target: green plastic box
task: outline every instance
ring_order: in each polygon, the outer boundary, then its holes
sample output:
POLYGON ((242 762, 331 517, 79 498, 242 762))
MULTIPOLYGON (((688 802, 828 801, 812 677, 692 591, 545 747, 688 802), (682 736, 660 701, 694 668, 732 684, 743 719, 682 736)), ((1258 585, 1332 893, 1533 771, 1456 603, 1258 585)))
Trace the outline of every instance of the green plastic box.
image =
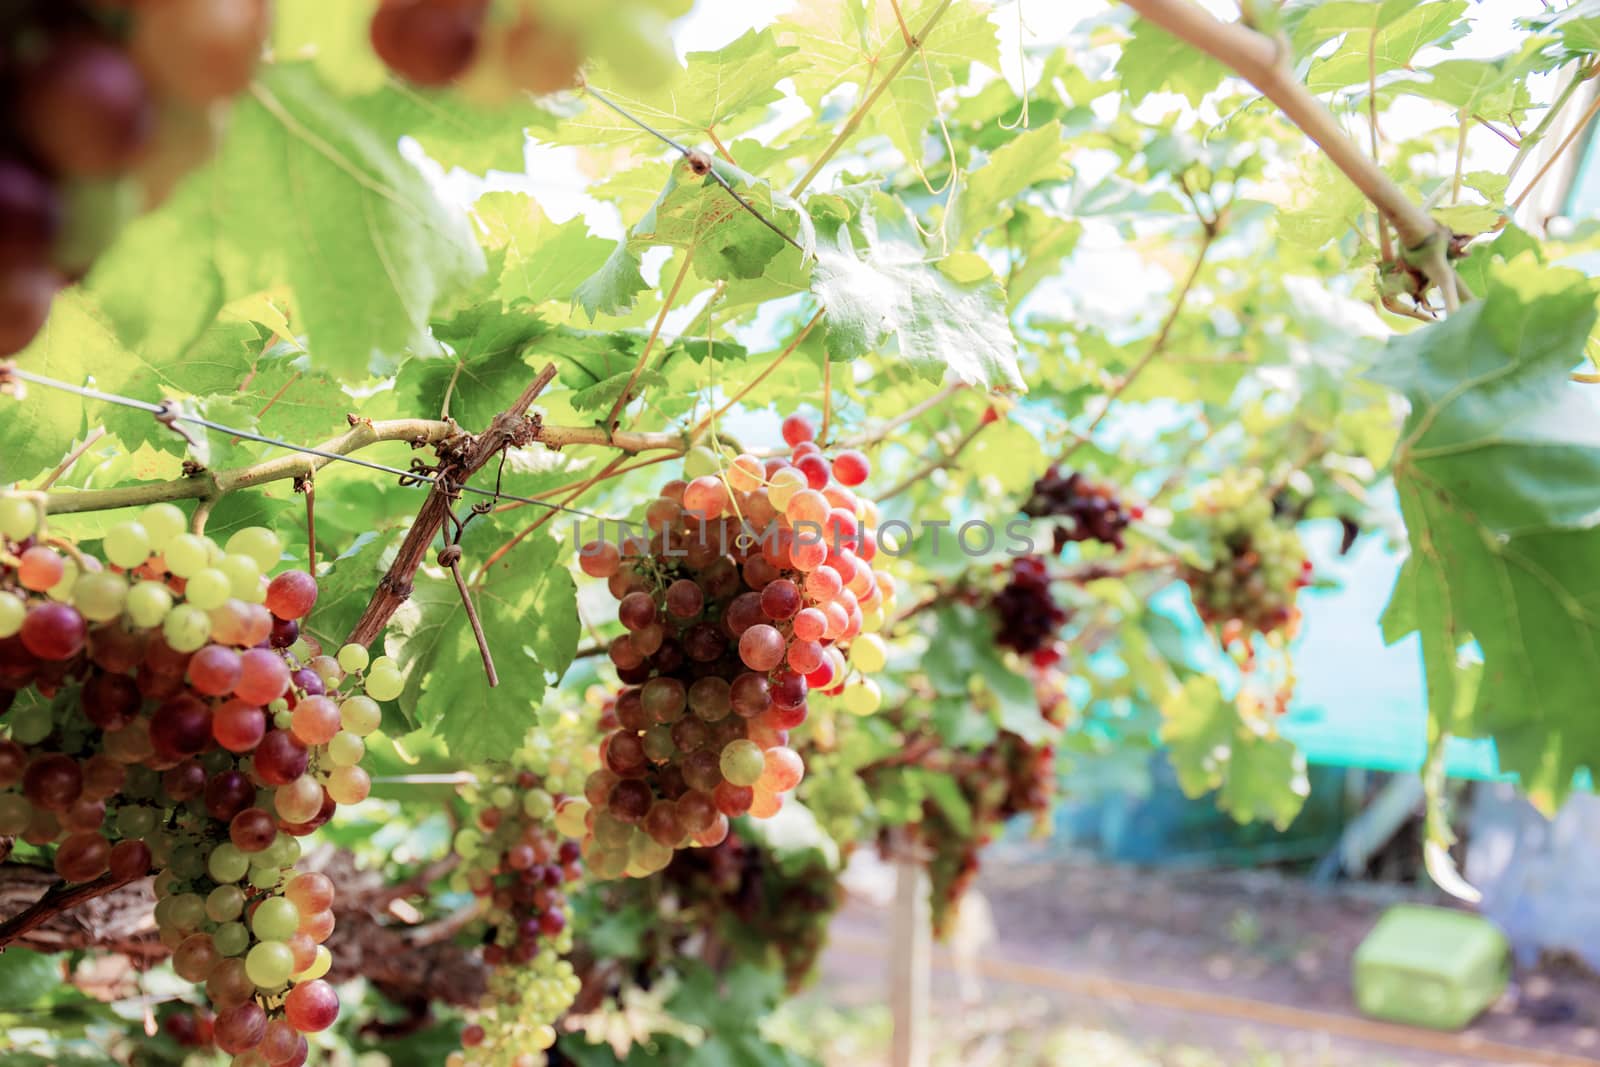
POLYGON ((1369 1017, 1445 1031, 1464 1027, 1501 996, 1509 979, 1509 951, 1505 937, 1490 921, 1475 915, 1447 909, 1402 904, 1387 911, 1354 953, 1353 986, 1357 1007, 1369 1017))

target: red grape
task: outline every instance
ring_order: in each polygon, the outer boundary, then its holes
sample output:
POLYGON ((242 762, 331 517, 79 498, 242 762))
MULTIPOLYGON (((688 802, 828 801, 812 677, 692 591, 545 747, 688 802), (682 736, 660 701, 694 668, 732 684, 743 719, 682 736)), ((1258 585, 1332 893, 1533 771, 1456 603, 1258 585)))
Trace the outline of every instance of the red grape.
POLYGON ((285 1016, 290 1025, 303 1032, 319 1032, 328 1028, 337 1018, 340 1006, 337 994, 329 983, 319 979, 299 984, 291 989, 284 1003, 285 1016))
POLYGON ((297 620, 308 614, 317 600, 318 591, 315 579, 308 573, 298 570, 288 570, 274 577, 269 584, 266 593, 265 605, 278 619, 297 620))
POLYGON ((871 468, 870 462, 864 454, 855 450, 842 450, 835 456, 832 466, 832 476, 844 486, 855 486, 864 483, 870 475, 871 468))
MULTIPOLYGON (((251 999, 219 1011, 214 1024, 214 1038, 217 1048, 224 1052, 237 1055, 254 1048, 261 1042, 267 1028, 267 1018, 264 1010, 251 999)), ((213 977, 222 971, 223 966, 236 961, 228 960, 212 970, 213 977)), ((255 985, 250 983, 252 994, 255 985)))
POLYGON ((811 423, 805 417, 798 414, 793 414, 782 420, 781 431, 785 443, 792 447, 813 440, 815 436, 815 431, 811 423))
POLYGON ((32 804, 47 811, 65 811, 81 794, 83 783, 82 772, 77 762, 70 757, 59 753, 50 753, 35 758, 25 772, 22 781, 23 793, 32 804))
POLYGON ((142 704, 142 698, 134 679, 126 674, 95 672, 85 682, 80 695, 80 703, 86 718, 103 730, 112 731, 123 729, 137 716, 142 704))
POLYGON ((165 757, 174 759, 196 754, 205 749, 212 740, 212 712, 206 704, 188 693, 182 693, 161 705, 150 718, 149 736, 156 752, 165 757))
POLYGON ((306 747, 287 731, 275 729, 266 733, 255 750, 253 763, 256 775, 266 784, 274 786, 287 785, 305 773, 309 760, 309 753, 306 747))
POLYGON ((229 751, 237 753, 247 752, 256 747, 266 733, 267 719, 262 709, 236 699, 220 705, 213 714, 212 727, 213 735, 218 744, 229 751))
POLYGON ((107 871, 111 845, 99 832, 82 832, 71 835, 58 847, 54 862, 55 870, 60 877, 69 882, 89 882, 107 871))
POLYGON ((153 123, 153 110, 144 79, 127 55, 112 45, 85 37, 59 39, 39 64, 24 72, 16 107, 17 124, 34 149, 55 170, 71 176, 108 176, 129 167, 148 139, 153 123))
POLYGON ((476 56, 480 43, 483 5, 442 2, 438 0, 385 0, 371 20, 370 35, 373 49, 388 67, 403 78, 419 85, 436 86, 450 83, 466 72, 476 56))
POLYGON ((240 654, 235 650, 219 644, 211 644, 202 648, 191 657, 188 666, 188 675, 191 686, 199 693, 209 696, 223 696, 232 692, 239 679, 241 672, 240 654))
POLYGON ((27 650, 42 660, 61 661, 69 659, 83 649, 87 636, 87 625, 77 610, 67 604, 48 602, 33 606, 24 618, 19 636, 27 650))
POLYGON ((229 822, 229 836, 232 843, 242 851, 248 853, 258 852, 269 846, 277 835, 277 822, 269 813, 260 808, 251 807, 240 812, 229 822))
POLYGON ((267 649, 251 648, 240 654, 240 679, 233 692, 240 698, 252 704, 265 705, 283 695, 290 682, 288 666, 281 656, 267 649))

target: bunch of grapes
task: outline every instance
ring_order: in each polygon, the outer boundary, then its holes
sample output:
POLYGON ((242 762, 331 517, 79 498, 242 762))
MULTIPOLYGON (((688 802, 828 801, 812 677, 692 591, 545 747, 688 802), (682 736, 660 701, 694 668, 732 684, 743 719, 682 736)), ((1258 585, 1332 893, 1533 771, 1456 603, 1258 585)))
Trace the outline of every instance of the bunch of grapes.
POLYGON ((1209 568, 1187 567, 1184 572, 1197 610, 1206 624, 1218 626, 1224 645, 1247 644, 1252 634, 1292 637, 1300 617, 1295 603, 1299 590, 1311 582, 1312 565, 1294 529, 1275 520, 1270 496, 1263 488, 1259 473, 1216 479, 1200 488, 1194 514, 1204 525, 1214 562, 1209 568))
POLYGON ((600 743, 601 765, 584 784, 585 854, 590 871, 600 878, 647 875, 666 867, 675 848, 714 845, 725 838, 731 816, 771 817, 803 776, 802 758, 788 745, 789 732, 805 722, 811 690, 838 695, 847 712, 865 715, 877 710, 882 694, 866 674, 884 667, 885 645, 870 630, 880 626, 893 585, 885 574, 874 571, 876 507, 854 491, 870 474, 867 458, 849 449, 825 459, 808 421, 793 415, 782 426, 792 459, 738 456, 723 472, 668 483, 645 511, 650 533, 619 546, 599 540, 585 546, 579 563, 587 574, 608 580, 625 631, 609 646, 610 657, 624 686, 615 699, 616 729, 600 743))
POLYGON ((54 870, 67 882, 128 881, 155 871, 155 922, 179 976, 204 986, 214 1011, 213 1042, 243 1067, 303 1064, 309 1034, 328 1028, 339 1014, 338 996, 327 982, 334 885, 322 874, 296 872, 300 838, 326 823, 338 805, 365 800, 371 781, 360 765, 366 736, 380 724, 379 700, 397 697, 403 683, 395 665, 351 644, 331 658, 299 627, 318 597, 314 577, 296 569, 266 577, 282 555, 277 535, 261 527, 239 530, 222 546, 186 530, 184 514, 163 503, 109 529, 101 543, 108 566, 76 549, 65 556, 49 543, 33 497, 0 496, 0 710, 0 832, 53 851, 54 870))
POLYGON ((1119 500, 1115 487, 1092 481, 1078 471, 1062 476, 1059 466, 1052 464, 1036 482, 1022 512, 1032 518, 1054 518, 1054 548, 1058 554, 1067 543, 1094 540, 1110 545, 1119 550, 1124 549, 1123 532, 1132 520, 1140 517, 1140 509, 1126 509, 1119 500))
POLYGON ((825 942, 829 921, 844 899, 837 873, 816 850, 800 854, 781 855, 757 836, 734 831, 717 846, 678 853, 663 874, 662 885, 681 905, 674 916, 680 926, 667 941, 680 944, 707 933, 751 962, 765 967, 773 954, 779 957, 791 991, 798 989, 812 971, 825 942))
POLYGON ((579 847, 575 841, 559 839, 553 822, 558 797, 541 787, 541 778, 532 771, 505 769, 484 783, 462 788, 467 799, 478 804, 475 826, 458 831, 454 844, 464 863, 460 873, 468 888, 482 900, 487 924, 484 958, 491 970, 482 1007, 461 1033, 463 1048, 447 1057, 447 1067, 502 1065, 509 1067, 534 1067, 537 1053, 551 1047, 557 1038, 553 1023, 570 1007, 582 983, 564 957, 572 948, 564 887, 580 878, 579 847))
POLYGON ((369 24, 373 50, 393 72, 413 83, 426 86, 457 84, 469 95, 497 102, 517 92, 547 94, 576 86, 584 59, 593 47, 625 54, 626 65, 618 65, 617 74, 636 84, 647 85, 666 79, 675 64, 665 16, 673 6, 656 0, 635 0, 611 5, 602 24, 576 6, 524 0, 384 0, 369 24))
POLYGON ((1006 584, 994 594, 990 604, 997 621, 996 642, 1023 655, 1035 658, 1039 667, 1047 667, 1060 659, 1060 653, 1055 647, 1056 634, 1069 618, 1067 612, 1056 600, 1051 591, 1051 577, 1046 559, 1036 554, 1013 557, 1006 584))
POLYGON ((1041 821, 1048 816, 1056 788, 1055 747, 1050 743, 1034 744, 1011 732, 1001 732, 994 741, 979 751, 955 753, 948 770, 970 809, 970 829, 965 833, 950 821, 943 806, 931 800, 925 802, 920 830, 923 844, 933 851, 928 865, 934 930, 941 935, 947 931, 962 897, 979 871, 979 854, 1008 819, 1025 814, 1041 821))
POLYGON ((9 102, 0 123, 0 356, 21 351, 43 325, 55 292, 84 274, 129 220, 165 198, 180 178, 212 154, 226 102, 249 85, 270 22, 269 0, 167 0, 129 4, 128 0, 10 0, 0 7, 0 91, 9 102))

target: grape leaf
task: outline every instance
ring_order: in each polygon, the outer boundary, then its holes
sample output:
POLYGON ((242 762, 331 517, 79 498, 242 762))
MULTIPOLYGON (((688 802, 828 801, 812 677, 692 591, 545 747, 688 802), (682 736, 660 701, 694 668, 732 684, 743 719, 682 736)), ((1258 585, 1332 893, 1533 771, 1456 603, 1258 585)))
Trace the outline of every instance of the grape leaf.
POLYGON ((993 281, 961 286, 928 262, 928 253, 906 208, 886 197, 870 194, 857 202, 859 209, 851 225, 839 224, 820 244, 811 288, 826 307, 827 340, 833 359, 861 357, 893 337, 903 358, 932 378, 942 377, 947 370, 966 384, 1026 389, 1018 366, 1018 349, 1005 312, 1005 292, 993 281))
POLYGON ((391 76, 383 89, 349 102, 351 110, 375 131, 394 140, 404 136, 414 137, 428 155, 447 168, 456 167, 481 175, 491 170, 520 173, 525 170, 526 129, 532 127, 555 130, 558 116, 534 98, 521 93, 503 103, 483 104, 469 102, 455 89, 422 89, 391 76))
POLYGON ((1131 37, 1124 45, 1115 69, 1131 102, 1137 104, 1152 92, 1165 89, 1182 94, 1197 107, 1204 96, 1219 86, 1228 68, 1204 52, 1189 45, 1148 20, 1138 19, 1133 24, 1131 37))
POLYGON ((484 579, 473 587, 474 602, 498 671, 500 686, 486 686, 482 659, 459 594, 449 577, 435 573, 433 580, 419 580, 412 596, 396 614, 385 639, 386 652, 397 660, 407 681, 399 705, 416 724, 431 727, 458 761, 473 762, 515 752, 534 723, 550 675, 558 678, 572 661, 580 630, 574 581, 558 558, 561 546, 543 531, 527 537, 490 567, 484 579))
POLYGON ((559 225, 551 222, 533 196, 511 192, 493 192, 478 198, 471 212, 484 249, 503 253, 495 297, 508 305, 519 300, 534 303, 571 300, 580 284, 604 265, 611 247, 606 240, 592 236, 581 216, 559 225))
POLYGON ((970 172, 963 187, 958 190, 953 211, 952 240, 969 238, 996 225, 1003 225, 1010 216, 1014 199, 1025 189, 1041 181, 1066 180, 1071 174, 1065 162, 1060 122, 1053 121, 1018 136, 992 153, 985 165, 970 172))
MULTIPOLYGON (((689 52, 684 73, 662 89, 644 93, 629 92, 611 85, 603 74, 594 83, 606 96, 665 135, 696 145, 715 127, 724 127, 724 135, 764 115, 766 106, 783 98, 775 84, 808 65, 795 47, 778 43, 771 28, 749 31, 719 50, 689 52)), ((639 127, 596 100, 591 103, 586 112, 561 123, 559 137, 565 144, 614 145, 635 141, 640 135, 639 127)))
MULTIPOLYGON (((55 389, 23 384, 21 397, 0 394, 0 483, 27 480, 55 465, 87 428, 86 414, 99 415, 104 406, 55 389)), ((113 371, 133 357, 118 342, 110 326, 92 300, 82 292, 70 290, 57 296, 45 327, 17 357, 19 365, 33 373, 81 386, 97 371, 113 371)), ((146 422, 153 421, 148 414, 139 413, 146 422)))
POLYGON ((1371 376, 1405 395, 1412 406, 1392 465, 1413 552, 1396 585, 1384 629, 1391 640, 1413 628, 1420 631, 1432 707, 1436 716, 1452 704, 1457 649, 1471 636, 1483 654, 1482 683, 1469 715, 1457 724, 1461 732, 1495 737, 1503 768, 1519 773, 1530 795, 1547 806, 1559 802, 1579 767, 1600 767, 1600 726, 1592 714, 1593 680, 1600 668, 1600 620, 1591 609, 1600 589, 1600 423, 1589 395, 1567 381, 1595 321, 1595 288, 1574 272, 1540 267, 1528 252, 1507 264, 1488 263, 1486 295, 1441 323, 1391 341, 1389 355, 1371 376))
POLYGON ((235 265, 240 256, 249 261, 248 274, 257 283, 288 280, 316 364, 347 379, 365 376, 374 358, 395 360, 408 350, 435 351, 426 327, 432 302, 483 272, 485 262, 464 217, 438 200, 421 174, 400 156, 395 145, 369 128, 301 63, 268 67, 237 110, 224 151, 211 169, 215 195, 234 208, 221 222, 235 265))
POLYGON ((1468 27, 1459 20, 1467 7, 1465 0, 1439 0, 1420 4, 1412 0, 1389 0, 1379 3, 1347 1, 1321 4, 1310 11, 1297 27, 1296 40, 1303 50, 1342 33, 1346 37, 1333 54, 1314 59, 1307 75, 1307 87, 1320 94, 1369 82, 1372 73, 1380 75, 1409 66, 1417 53, 1426 46, 1444 44, 1462 35, 1468 27))
POLYGON ((1161 740, 1168 746, 1169 758, 1184 791, 1193 798, 1216 790, 1218 806, 1240 822, 1268 819, 1281 830, 1289 827, 1310 791, 1302 753, 1263 722, 1247 720, 1233 703, 1224 699, 1215 679, 1197 675, 1172 692, 1162 705, 1161 740))
POLYGON ((639 271, 641 251, 658 245, 694 250, 697 273, 707 280, 750 280, 764 277, 775 259, 788 258, 803 264, 815 247, 815 234, 809 214, 787 194, 721 160, 711 162, 718 176, 749 206, 793 237, 800 248, 791 248, 783 238, 743 206, 712 174, 697 175, 687 161, 680 162, 669 174, 666 185, 648 212, 635 224, 595 275, 578 287, 577 298, 593 320, 597 312, 620 315, 632 308, 634 296, 648 288, 639 271))
POLYGON ((470 432, 480 432, 526 388, 536 373, 527 354, 533 345, 552 331, 550 325, 526 310, 507 310, 497 303, 484 303, 433 325, 434 337, 448 345, 454 354, 435 359, 413 359, 403 365, 396 379, 396 394, 406 398, 405 410, 433 415, 443 412, 448 394, 449 415, 470 432))

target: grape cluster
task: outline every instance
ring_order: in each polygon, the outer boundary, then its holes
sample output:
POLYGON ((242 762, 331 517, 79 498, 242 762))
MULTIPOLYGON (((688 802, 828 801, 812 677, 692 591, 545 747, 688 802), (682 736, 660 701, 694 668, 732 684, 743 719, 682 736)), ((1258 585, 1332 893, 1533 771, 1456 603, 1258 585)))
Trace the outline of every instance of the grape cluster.
POLYGON ((0 356, 21 351, 43 325, 55 292, 84 274, 129 220, 165 198, 180 178, 205 160, 215 148, 222 110, 251 80, 270 21, 270 0, 168 0, 130 3, 126 0, 10 0, 0 7, 0 89, 8 103, 0 121, 0 356))
POLYGON ((1263 488, 1259 473, 1215 479, 1199 489, 1194 515, 1203 523, 1214 563, 1208 568, 1189 566, 1184 571, 1197 610, 1206 624, 1218 626, 1224 645, 1247 644, 1252 634, 1292 636, 1300 618, 1296 602, 1298 591, 1311 582, 1312 565, 1294 528, 1275 520, 1270 496, 1263 488))
POLYGON ((482 901, 487 925, 484 959, 491 970, 483 1005, 461 1032, 462 1048, 446 1058, 447 1067, 500 1065, 522 1067, 540 1062, 534 1055, 555 1044, 554 1022, 569 1008, 581 985, 571 965, 563 957, 572 947, 564 887, 581 877, 579 844, 559 838, 553 823, 558 797, 542 787, 540 776, 528 770, 505 770, 461 791, 477 808, 476 825, 458 832, 454 845, 464 861, 461 873, 468 888, 482 901))
POLYGON ((1047 561, 1041 556, 1025 555, 1012 558, 1005 585, 994 594, 990 604, 997 621, 996 642, 1021 654, 1043 660, 1039 666, 1047 666, 1060 658, 1054 647, 1056 635, 1068 618, 1067 612, 1056 600, 1051 591, 1051 579, 1047 561))
POLYGON ((791 415, 782 426, 793 457, 765 460, 742 453, 723 471, 668 483, 645 511, 649 532, 618 546, 601 540, 585 545, 579 563, 587 575, 607 579, 624 629, 608 649, 622 683, 613 712, 619 727, 600 742, 601 765, 584 784, 585 801, 570 802, 582 818, 587 866, 598 878, 650 874, 665 867, 677 847, 714 845, 726 837, 729 818, 747 813, 769 818, 803 777, 803 760, 788 744, 789 732, 806 720, 811 690, 838 695, 847 712, 866 715, 882 701, 877 685, 863 675, 883 668, 886 648, 875 634, 893 587, 887 575, 874 571, 876 507, 853 491, 871 472, 866 456, 847 449, 826 460, 806 419, 791 415))
POLYGON ((955 753, 947 770, 969 806, 970 818, 966 832, 949 820, 946 810, 936 801, 925 801, 921 829, 922 843, 932 851, 928 865, 934 930, 941 935, 947 931, 962 897, 980 870, 979 854, 1008 819, 1025 814, 1041 821, 1048 816, 1056 788, 1055 747, 1051 743, 1033 743, 1012 732, 1001 732, 993 742, 976 752, 955 753))
POLYGON ((1052 464, 1036 482, 1022 512, 1032 518, 1054 518, 1054 548, 1058 554, 1067 543, 1096 540, 1120 550, 1124 548, 1123 532, 1132 520, 1140 517, 1139 508, 1128 509, 1119 501, 1115 487, 1092 481, 1079 472, 1063 475, 1058 465, 1052 464))
POLYGON ((383 0, 370 22, 370 39, 376 53, 393 72, 414 84, 428 86, 458 85, 466 96, 497 103, 517 93, 547 94, 575 87, 590 47, 601 46, 626 55, 628 62, 616 70, 622 78, 644 85, 664 79, 675 66, 663 10, 676 6, 659 0, 633 0, 609 5, 602 36, 596 36, 593 18, 574 6, 521 0, 383 0))
POLYGON ((184 514, 161 503, 108 530, 101 544, 108 566, 76 549, 64 556, 48 541, 33 497, 0 496, 0 753, 0 832, 54 851, 54 869, 66 882, 125 881, 155 872, 155 922, 179 976, 204 986, 212 1007, 214 1044, 242 1067, 284 1067, 305 1062, 306 1035, 328 1028, 339 1014, 338 996, 327 982, 334 885, 321 873, 295 871, 302 837, 328 821, 338 804, 365 800, 371 781, 360 765, 366 736, 380 725, 379 700, 397 697, 402 683, 397 667, 351 644, 331 658, 299 627, 318 597, 314 577, 294 569, 266 578, 282 554, 277 535, 261 527, 239 530, 222 546, 186 530, 184 514))

